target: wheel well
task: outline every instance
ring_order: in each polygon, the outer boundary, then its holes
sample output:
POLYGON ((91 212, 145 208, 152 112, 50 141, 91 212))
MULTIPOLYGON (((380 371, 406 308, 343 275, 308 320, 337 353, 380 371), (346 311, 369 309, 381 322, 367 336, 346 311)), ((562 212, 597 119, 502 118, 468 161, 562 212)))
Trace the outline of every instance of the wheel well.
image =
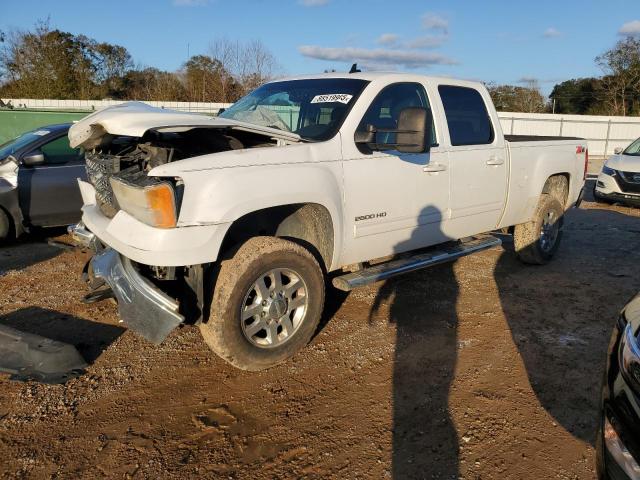
POLYGON ((555 196, 562 205, 566 207, 568 199, 570 177, 569 173, 559 173, 551 176, 547 179, 543 188, 542 193, 546 193, 555 196))
POLYGON ((334 234, 333 223, 329 211, 322 205, 310 203, 308 204, 295 204, 266 208, 245 215, 234 221, 224 238, 220 251, 222 256, 232 248, 252 237, 261 235, 281 237, 296 241, 312 252, 326 272, 331 266, 334 244, 334 234))

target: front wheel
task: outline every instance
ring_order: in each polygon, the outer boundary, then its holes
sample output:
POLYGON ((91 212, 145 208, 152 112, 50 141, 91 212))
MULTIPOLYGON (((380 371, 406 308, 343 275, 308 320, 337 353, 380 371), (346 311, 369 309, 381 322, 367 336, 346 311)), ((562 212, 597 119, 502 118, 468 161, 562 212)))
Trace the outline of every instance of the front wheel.
POLYGON ((515 226, 514 231, 514 248, 521 261, 528 264, 542 265, 550 261, 557 250, 562 236, 563 216, 564 212, 561 203, 554 196, 547 194, 542 194, 538 203, 533 219, 529 222, 515 226))
POLYGON ((268 368, 289 358, 309 342, 318 326, 324 303, 324 279, 322 270, 313 255, 300 245, 284 239, 273 237, 254 237, 245 242, 230 258, 221 262, 216 282, 208 321, 200 325, 204 340, 215 353, 237 368, 254 371, 268 368))

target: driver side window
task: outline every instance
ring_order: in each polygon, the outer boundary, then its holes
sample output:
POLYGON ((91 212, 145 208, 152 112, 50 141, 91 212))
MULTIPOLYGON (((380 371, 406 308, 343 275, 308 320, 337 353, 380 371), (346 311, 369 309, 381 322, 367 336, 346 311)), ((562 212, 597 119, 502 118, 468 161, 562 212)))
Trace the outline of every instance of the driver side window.
MULTIPOLYGON (((358 127, 358 131, 365 131, 368 125, 372 125, 379 129, 397 129, 400 112, 404 109, 410 107, 419 107, 430 109, 430 105, 424 88, 421 84, 415 83, 399 83, 388 86, 382 90, 374 100, 364 116, 358 127)), ((395 133, 383 132, 378 132, 376 138, 376 142, 381 143, 395 143, 395 133)), ((432 140, 435 140, 432 124, 430 131, 432 140)), ((428 141, 427 145, 434 143, 428 141)))
POLYGON ((74 149, 70 147, 68 137, 65 135, 43 145, 40 149, 44 155, 46 165, 57 165, 79 160, 83 157, 79 148, 74 149))

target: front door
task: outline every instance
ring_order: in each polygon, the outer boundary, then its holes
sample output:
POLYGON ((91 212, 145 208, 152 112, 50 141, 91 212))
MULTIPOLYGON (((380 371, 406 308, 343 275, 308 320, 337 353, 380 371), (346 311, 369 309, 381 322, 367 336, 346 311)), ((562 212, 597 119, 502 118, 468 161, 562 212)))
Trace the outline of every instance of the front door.
MULTIPOLYGON (((342 263, 355 263, 438 243, 446 239, 443 226, 448 216, 449 188, 449 167, 447 154, 437 146, 432 146, 429 152, 413 154, 401 153, 395 150, 371 151, 364 147, 357 148, 353 138, 343 138, 345 209, 345 254, 342 263)), ((425 88, 421 83, 398 83, 384 87, 373 101, 358 126, 358 131, 365 130, 367 125, 373 125, 380 129, 397 129, 400 110, 409 107, 431 108, 425 88)), ((376 139, 376 143, 394 143, 395 134, 379 132, 376 139)), ((433 128, 427 145, 436 144, 433 128)))
POLYGON ((64 135, 46 142, 38 148, 44 154, 44 163, 40 165, 28 166, 21 164, 18 173, 18 185, 20 205, 26 220, 29 224, 37 226, 55 226, 66 225, 79 221, 81 214, 82 200, 76 178, 86 179, 84 156, 79 149, 72 149, 69 144, 68 137, 64 135))

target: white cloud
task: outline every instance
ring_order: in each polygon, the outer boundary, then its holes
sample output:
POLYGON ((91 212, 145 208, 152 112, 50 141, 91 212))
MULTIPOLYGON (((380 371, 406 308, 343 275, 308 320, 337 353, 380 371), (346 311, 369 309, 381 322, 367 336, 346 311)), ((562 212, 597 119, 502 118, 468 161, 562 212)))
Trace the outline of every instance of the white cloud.
POLYGON ((455 60, 439 54, 395 49, 369 49, 349 47, 324 47, 307 45, 298 47, 299 52, 303 55, 307 57, 323 60, 345 62, 350 63, 373 64, 377 66, 415 68, 428 67, 432 65, 453 65, 458 63, 455 60))
POLYGON ((427 13, 422 16, 422 25, 424 29, 431 30, 438 30, 442 31, 446 33, 449 27, 449 23, 446 19, 441 16, 434 13, 427 13))
POLYGON ((640 20, 633 20, 623 24, 618 33, 621 35, 636 36, 640 36, 640 20))
POLYGON ((174 6, 183 7, 193 7, 204 6, 208 4, 210 0, 173 0, 173 4, 174 6))
POLYGON ((551 27, 549 27, 543 32, 543 36, 546 38, 553 38, 558 37, 562 35, 562 33, 555 28, 551 27))
POLYGON ((396 34, 390 33, 385 33, 381 35, 377 38, 377 43, 383 45, 393 45, 397 43, 399 38, 400 37, 396 34))
POLYGON ((435 36, 433 35, 428 35, 416 38, 409 41, 404 44, 405 48, 412 49, 420 49, 435 48, 440 46, 448 40, 448 34, 435 36))
POLYGON ((300 4, 306 7, 314 7, 323 6, 329 3, 329 0, 299 0, 299 4, 300 4))

